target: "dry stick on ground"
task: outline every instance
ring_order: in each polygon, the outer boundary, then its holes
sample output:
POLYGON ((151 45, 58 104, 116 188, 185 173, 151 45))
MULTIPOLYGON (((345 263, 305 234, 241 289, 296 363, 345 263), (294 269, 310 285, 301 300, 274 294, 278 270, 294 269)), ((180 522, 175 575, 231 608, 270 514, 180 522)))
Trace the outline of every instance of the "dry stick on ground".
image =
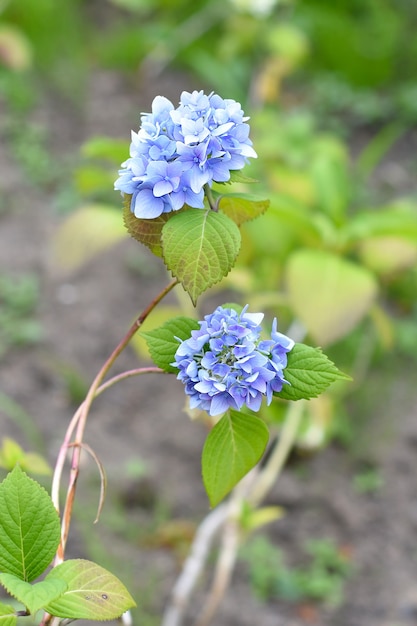
POLYGON ((258 505, 276 483, 294 443, 300 423, 303 407, 303 400, 289 404, 287 416, 279 437, 272 449, 268 461, 262 469, 254 468, 235 489, 229 502, 221 505, 209 513, 198 529, 188 558, 171 594, 171 601, 165 612, 161 626, 180 626, 198 579, 202 572, 213 542, 219 531, 222 530, 222 545, 217 563, 213 582, 206 602, 197 621, 195 626, 208 626, 217 610, 230 582, 237 556, 242 534, 238 519, 243 501, 247 501, 254 506, 258 505))
POLYGON ((180 626, 182 622, 182 618, 189 603, 190 597, 207 560, 212 543, 216 535, 227 518, 228 508, 227 504, 222 504, 207 515, 200 525, 196 533, 189 556, 187 558, 182 571, 171 593, 171 601, 164 614, 161 626, 180 626))

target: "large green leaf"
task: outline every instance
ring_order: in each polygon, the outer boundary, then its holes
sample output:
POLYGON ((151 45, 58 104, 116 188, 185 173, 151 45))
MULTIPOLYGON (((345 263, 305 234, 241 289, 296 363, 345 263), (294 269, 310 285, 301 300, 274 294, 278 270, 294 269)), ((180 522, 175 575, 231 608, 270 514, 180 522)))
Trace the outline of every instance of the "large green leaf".
POLYGON ((173 373, 177 373, 178 369, 172 366, 179 343, 177 337, 182 340, 187 339, 191 337, 191 331, 200 328, 199 322, 191 318, 181 316, 170 320, 160 327, 151 331, 140 333, 145 339, 151 356, 157 366, 167 372, 173 373))
POLYGON ((31 581, 41 574, 50 563, 54 556, 60 541, 60 524, 58 515, 46 490, 22 471, 18 465, 7 476, 0 485, 0 571, 12 574, 26 581, 31 581))
POLYGON ((120 212, 112 206, 97 204, 90 204, 82 207, 72 214, 63 223, 53 237, 52 241, 51 260, 54 266, 66 271, 71 271, 76 269, 98 254, 126 237, 126 232, 120 212))
POLYGON ((65 581, 56 579, 54 580, 46 580, 33 584, 24 581, 12 574, 0 573, 0 581, 7 591, 27 608, 29 612, 33 615, 40 609, 59 597, 67 589, 67 585, 65 581))
POLYGON ((282 398, 290 400, 310 399, 319 395, 331 384, 339 379, 349 380, 350 378, 336 367, 321 350, 304 344, 296 343, 291 351, 287 354, 287 366, 284 372, 285 378, 290 384, 285 384, 280 392, 275 394, 282 398))
POLYGON ((261 200, 252 195, 246 194, 227 194, 220 197, 218 204, 219 209, 231 219, 239 226, 243 223, 254 219, 263 214, 267 209, 270 203, 270 200, 261 200))
POLYGON ((241 238, 239 230, 235 223, 225 215, 209 210, 191 209, 173 216, 162 229, 162 240, 164 261, 171 272, 181 283, 190 296, 194 305, 200 294, 219 281, 228 273, 233 266, 239 251, 241 238))
POLYGON ((269 435, 268 429, 262 420, 252 415, 230 410, 220 420, 209 433, 204 446, 202 456, 202 470, 203 480, 211 505, 216 506, 230 490, 252 469, 262 456, 268 441, 269 435))
POLYGON ((315 341, 322 346, 327 345, 343 337, 350 332, 369 310, 373 303, 377 294, 377 285, 374 275, 366 269, 327 251, 305 249, 294 252, 290 257, 285 270, 289 302, 295 314, 305 326, 315 341))
POLYGON ((0 626, 16 626, 17 621, 17 617, 14 610, 11 606, 0 603, 0 626))
POLYGON ((45 580, 49 581, 60 580, 67 584, 67 590, 56 600, 50 603, 45 607, 48 613, 58 617, 74 619, 105 620, 116 619, 129 609, 137 605, 125 587, 118 578, 97 564, 83 559, 67 560, 51 570, 45 580))

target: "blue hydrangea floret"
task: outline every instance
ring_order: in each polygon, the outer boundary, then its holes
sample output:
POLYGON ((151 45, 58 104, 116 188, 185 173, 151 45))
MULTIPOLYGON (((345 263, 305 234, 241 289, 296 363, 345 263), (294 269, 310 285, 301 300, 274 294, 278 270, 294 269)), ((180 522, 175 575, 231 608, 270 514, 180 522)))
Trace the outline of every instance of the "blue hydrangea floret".
POLYGON ((194 208, 204 208, 204 186, 230 181, 231 171, 242 169, 250 157, 257 158, 249 136, 250 128, 240 104, 232 99, 224 99, 213 93, 207 95, 202 91, 183 92, 177 109, 166 97, 157 96, 152 103, 152 112, 142 114, 140 130, 133 133, 130 148, 130 157, 123 164, 114 188, 131 196, 130 207, 136 217, 144 219, 158 218, 162 213, 180 210, 185 204, 194 208))
POLYGON ((285 335, 277 331, 277 320, 272 321, 271 339, 261 339, 263 313, 249 313, 246 307, 239 313, 232 309, 219 306, 212 314, 205 316, 203 321, 199 321, 200 329, 191 331, 191 337, 181 342, 175 354, 175 361, 172 365, 180 369, 177 378, 184 383, 186 393, 190 398, 190 409, 198 408, 206 411, 213 416, 224 413, 230 408, 238 410, 245 406, 253 411, 258 411, 264 397, 269 406, 274 392, 279 392, 286 383, 284 372, 287 362, 287 353, 294 347, 294 341, 285 335))

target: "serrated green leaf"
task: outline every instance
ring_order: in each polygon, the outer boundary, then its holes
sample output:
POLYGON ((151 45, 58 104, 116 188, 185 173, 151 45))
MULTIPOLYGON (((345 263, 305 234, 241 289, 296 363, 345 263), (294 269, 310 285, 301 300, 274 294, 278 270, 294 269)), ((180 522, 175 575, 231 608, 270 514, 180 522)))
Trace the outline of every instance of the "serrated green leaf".
POLYGON ((125 226, 131 236, 139 242, 149 248, 154 255, 162 258, 161 232, 163 227, 172 216, 170 213, 164 213, 159 217, 152 219, 139 219, 130 211, 130 196, 125 197, 123 216, 125 226))
POLYGON ((200 328, 199 323, 194 319, 182 316, 170 320, 158 328, 151 331, 140 333, 145 339, 152 358, 156 365, 167 372, 173 373, 177 373, 178 369, 172 366, 179 343, 176 337, 182 340, 190 338, 192 330, 196 330, 200 328))
POLYGON ((251 415, 229 410, 220 420, 209 433, 204 446, 202 456, 202 472, 204 484, 211 506, 216 506, 233 487, 253 468, 263 455, 269 436, 268 429, 262 420, 251 415))
POLYGON ((16 626, 17 621, 17 617, 14 610, 11 606, 1 603, 0 604, 0 626, 16 626))
POLYGON ((52 239, 51 259, 53 266, 66 271, 72 271, 80 267, 93 257, 126 237, 126 231, 119 211, 111 206, 99 204, 90 204, 82 207, 72 214, 61 226, 52 239))
POLYGON ((239 230, 235 223, 224 214, 200 209, 192 209, 184 212, 175 214, 165 225, 162 230, 163 255, 165 263, 174 276, 179 280, 195 305, 200 294, 219 281, 228 273, 233 266, 239 251, 241 239, 239 230))
POLYGON ((378 288, 375 277, 370 271, 331 252, 322 250, 300 249, 291 254, 288 260, 285 273, 289 302, 295 314, 305 326, 315 341, 320 345, 325 346, 343 337, 353 329, 370 309, 376 297, 378 288))
POLYGON ((8 593, 24 605, 33 616, 39 609, 43 608, 56 599, 67 589, 67 585, 65 581, 57 579, 53 580, 45 580, 32 585, 11 574, 4 573, 0 573, 0 583, 4 586, 8 593))
POLYGON ((67 589, 60 598, 49 604, 45 609, 51 614, 58 617, 74 619, 105 620, 116 619, 129 609, 137 605, 125 587, 118 578, 97 564, 83 559, 67 560, 51 570, 45 580, 63 580, 67 585, 67 589))
POLYGON ((44 488, 24 473, 18 465, 0 484, 0 571, 12 574, 26 581, 31 581, 41 574, 50 563, 54 556, 60 541, 60 524, 58 515, 49 496, 44 488))
POLYGON ((274 395, 289 400, 311 399, 318 396, 330 385, 338 379, 350 380, 350 377, 339 370, 334 364, 319 348, 315 348, 301 343, 296 343, 291 351, 287 354, 287 365, 284 371, 285 378, 290 384, 285 384, 280 392, 274 395))
POLYGON ((220 197, 218 204, 219 209, 231 219, 239 226, 243 223, 254 219, 263 214, 267 209, 269 207, 270 201, 266 199, 261 200, 249 194, 227 194, 220 197))

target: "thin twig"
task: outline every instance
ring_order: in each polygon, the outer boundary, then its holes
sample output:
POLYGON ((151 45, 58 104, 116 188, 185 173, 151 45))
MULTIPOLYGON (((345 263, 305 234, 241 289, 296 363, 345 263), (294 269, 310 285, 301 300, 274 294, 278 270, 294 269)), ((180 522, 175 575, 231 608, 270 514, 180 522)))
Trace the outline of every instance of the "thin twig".
MULTIPOLYGON (((87 419, 90 408, 100 386, 104 378, 118 357, 129 343, 144 321, 157 304, 178 284, 178 279, 173 279, 153 300, 139 316, 131 326, 127 333, 108 358, 96 376, 91 386, 83 403, 72 420, 71 424, 76 426, 76 430, 74 444, 75 445, 70 470, 69 482, 61 526, 61 542, 56 555, 55 564, 56 565, 64 560, 65 548, 68 536, 79 471, 81 448, 87 419)), ((64 456, 63 450, 68 448, 69 443, 67 440, 66 443, 60 451, 60 457, 64 456)), ((59 484, 55 489, 59 492, 59 484)))
MULTIPOLYGON (((241 509, 243 501, 243 491, 240 484, 233 493, 231 500, 228 504, 227 517, 224 524, 219 555, 210 592, 199 617, 196 622, 196 626, 208 626, 217 610, 225 594, 230 582, 237 556, 241 533, 241 528, 238 520, 241 514, 241 509)), ((242 483, 246 483, 245 479, 242 483)))
MULTIPOLYGON (((233 491, 223 526, 222 545, 219 555, 212 585, 205 605, 195 626, 208 626, 216 613, 230 583, 237 558, 238 551, 242 538, 242 534, 238 519, 242 505, 245 500, 253 506, 259 505, 276 482, 282 471, 296 438, 302 414, 303 402, 299 401, 288 405, 287 415, 279 438, 274 445, 267 463, 262 469, 254 468, 233 491)), ((181 626, 181 620, 171 624, 163 624, 163 626, 181 626)))
MULTIPOLYGON (((71 438, 81 413, 84 403, 82 403, 74 415, 69 425, 59 452, 56 463, 53 478, 51 492, 51 499, 58 513, 60 512, 59 493, 60 483, 68 449, 75 444, 71 444, 71 438)), ((102 394, 106 390, 118 382, 126 379, 144 374, 153 373, 166 374, 166 372, 160 368, 151 366, 149 367, 138 368, 126 371, 114 376, 101 385, 96 391, 95 398, 102 394)))
POLYGON ((226 520, 229 509, 227 504, 222 504, 210 512, 201 523, 196 533, 189 555, 186 560, 183 569, 172 590, 170 602, 164 614, 161 626, 180 626, 182 623, 182 619, 189 602, 193 590, 202 571, 208 556, 213 540, 226 520))

